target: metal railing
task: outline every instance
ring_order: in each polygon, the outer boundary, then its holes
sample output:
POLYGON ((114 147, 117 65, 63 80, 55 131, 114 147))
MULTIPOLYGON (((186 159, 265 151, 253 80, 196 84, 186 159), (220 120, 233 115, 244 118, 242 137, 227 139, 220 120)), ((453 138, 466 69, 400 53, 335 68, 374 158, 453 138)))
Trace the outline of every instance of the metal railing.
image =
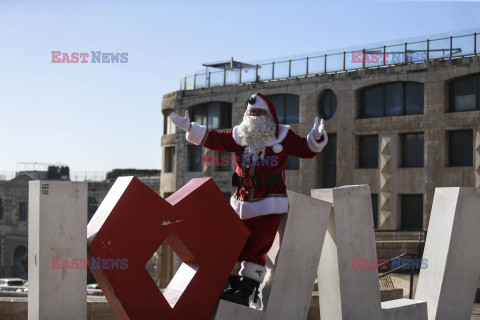
POLYGON ((206 71, 200 71, 190 75, 186 75, 181 81, 180 90, 189 90, 222 86, 246 84, 250 83, 322 75, 371 68, 378 68, 401 64, 418 63, 442 59, 450 59, 468 56, 477 56, 480 46, 477 40, 480 28, 464 30, 447 34, 437 34, 425 37, 400 40, 351 48, 288 58, 272 59, 268 61, 248 63, 254 67, 234 69, 225 69, 218 71, 207 67, 206 71))
MULTIPOLYGON (((380 279, 393 273, 403 270, 409 270, 410 279, 409 280, 409 299, 412 299, 413 295, 413 285, 414 271, 414 267, 410 264, 412 264, 412 259, 420 259, 421 257, 422 256, 416 253, 404 253, 396 257, 389 259, 389 261, 379 264, 378 267, 380 269, 384 266, 389 266, 387 265, 404 257, 407 256, 411 257, 411 259, 399 266, 379 275, 379 279, 380 279)), ((399 261, 402 262, 402 260, 399 261)))
MULTIPOLYGON (((400 255, 390 259, 387 261, 378 265, 378 271, 382 270, 391 263, 397 261, 399 259, 401 265, 392 269, 390 266, 389 270, 379 275, 379 280, 393 273, 408 270, 410 276, 409 279, 409 298, 412 299, 413 295, 413 284, 415 269, 411 264, 413 263, 413 259, 422 259, 424 247, 426 239, 427 234, 427 230, 414 230, 403 229, 401 230, 375 230, 375 233, 394 233, 394 239, 390 240, 399 240, 397 236, 398 234, 407 233, 418 233, 418 238, 417 253, 410 253, 406 252, 401 254, 400 255), (403 258, 407 256, 411 258, 406 260, 400 260, 403 258)), ((403 240, 408 240, 417 236, 412 234, 405 236, 403 240)))
MULTIPOLYGON (((427 230, 421 229, 420 230, 416 229, 375 229, 375 234, 377 239, 377 234, 386 233, 392 233, 393 237, 386 238, 386 241, 392 240, 399 241, 407 241, 418 240, 417 249, 417 253, 421 255, 423 252, 424 246, 426 239, 427 234, 427 230)), ((382 240, 376 240, 377 241, 384 241, 382 240)))

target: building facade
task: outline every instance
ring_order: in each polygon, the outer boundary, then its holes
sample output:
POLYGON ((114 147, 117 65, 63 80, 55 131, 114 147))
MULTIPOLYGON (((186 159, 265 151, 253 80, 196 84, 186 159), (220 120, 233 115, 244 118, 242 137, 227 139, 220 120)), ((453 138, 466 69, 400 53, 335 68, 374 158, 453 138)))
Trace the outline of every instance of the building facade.
POLYGON ((226 195, 232 194, 231 177, 234 168, 209 159, 225 159, 226 155, 193 145, 186 141, 184 132, 175 128, 167 116, 173 111, 182 116, 188 109, 192 120, 213 129, 228 130, 242 121, 248 98, 256 91, 273 98, 278 111, 280 122, 288 124, 296 133, 305 137, 313 126, 316 115, 324 118, 329 140, 327 147, 313 159, 290 159, 286 172, 286 184, 288 189, 308 195, 311 189, 348 185, 368 184, 371 188, 374 225, 376 229, 377 249, 379 258, 390 258, 400 253, 416 251, 428 224, 435 188, 453 186, 480 187, 480 59, 476 56, 397 65, 265 82, 177 91, 163 96, 162 111, 165 119, 162 139, 163 167, 159 194, 167 197, 193 178, 211 176, 226 195))
MULTIPOLYGON (((0 181, 0 278, 17 277, 27 279, 27 274, 24 270, 22 263, 22 258, 28 251, 28 189, 29 181, 38 180, 50 180, 47 171, 32 171, 28 172, 19 172, 13 179, 6 181, 0 181)), ((92 181, 88 183, 88 221, 92 217, 114 183, 115 179, 110 180, 98 181, 92 181)), ((157 266, 159 263, 159 256, 156 252, 146 265, 146 267, 153 279, 158 283, 159 277, 159 271, 157 266)), ((160 178, 160 170, 156 176, 139 176, 138 178, 158 194, 160 178)))

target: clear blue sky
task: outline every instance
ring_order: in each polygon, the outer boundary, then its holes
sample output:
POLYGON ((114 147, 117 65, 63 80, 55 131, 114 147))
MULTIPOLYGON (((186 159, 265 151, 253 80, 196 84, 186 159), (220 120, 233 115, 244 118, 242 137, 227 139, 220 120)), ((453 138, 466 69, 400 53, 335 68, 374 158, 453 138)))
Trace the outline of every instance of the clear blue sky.
POLYGON ((16 170, 15 162, 34 162, 61 163, 69 165, 72 171, 104 171, 116 168, 161 168, 161 154, 160 139, 163 132, 161 101, 164 94, 178 90, 181 77, 185 74, 202 68, 201 63, 228 59, 232 56, 241 61, 250 61, 346 47, 407 37, 480 27, 480 2, 426 1, 214 1, 79 1, 13 1, 1 0, 0 8, 0 171, 16 170), (128 64, 51 64, 51 53, 54 49, 64 52, 128 52, 128 64))

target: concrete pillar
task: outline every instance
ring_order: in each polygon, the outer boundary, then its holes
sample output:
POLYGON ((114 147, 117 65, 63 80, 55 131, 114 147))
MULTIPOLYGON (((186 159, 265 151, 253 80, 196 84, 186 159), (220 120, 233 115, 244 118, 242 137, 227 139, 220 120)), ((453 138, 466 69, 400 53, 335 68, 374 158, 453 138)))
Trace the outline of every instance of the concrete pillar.
POLYGON ((262 304, 258 310, 229 302, 221 299, 211 319, 224 320, 277 320, 306 319, 312 295, 312 290, 315 280, 316 272, 319 261, 331 208, 330 204, 311 197, 288 191, 290 209, 288 214, 284 214, 274 243, 266 258, 267 262, 267 271, 265 279, 260 287, 262 304))
POLYGON ((333 203, 333 213, 330 218, 317 273, 319 293, 321 319, 380 319, 380 294, 378 280, 378 273, 376 269, 352 269, 352 259, 359 258, 369 264, 376 258, 375 240, 374 236, 370 192, 369 185, 353 186, 330 189, 320 189, 312 190, 312 197, 333 203))
POLYGON ((480 271, 480 249, 478 245, 480 241, 480 220, 478 215, 480 206, 480 190, 472 188, 453 188, 437 188, 435 193, 426 244, 423 257, 428 263, 428 267, 420 272, 415 298, 427 301, 428 305, 428 320, 469 319, 472 309, 480 271))
POLYGON ((86 269, 82 269, 81 259, 87 259, 86 227, 87 223, 87 182, 37 181, 29 181, 28 250, 28 273, 29 277, 28 320, 48 320, 52 319, 83 320, 87 318, 86 285, 86 269), (71 268, 75 261, 80 262, 76 267, 67 269, 67 265, 71 268))
POLYGON ((335 320, 346 319, 372 320, 389 319, 411 319, 426 320, 427 314, 426 303, 421 301, 402 299, 381 303, 377 267, 377 260, 372 215, 370 188, 366 185, 359 186, 348 186, 331 189, 319 189, 311 191, 313 197, 332 203, 333 206, 317 273, 318 280, 320 311, 321 319, 335 320))
POLYGON ((396 199, 397 195, 395 192, 395 179, 394 175, 397 170, 396 134, 388 134, 380 135, 379 138, 380 157, 379 161, 380 181, 379 186, 380 190, 379 195, 379 226, 383 229, 397 229, 397 218, 395 214, 396 210, 396 199))

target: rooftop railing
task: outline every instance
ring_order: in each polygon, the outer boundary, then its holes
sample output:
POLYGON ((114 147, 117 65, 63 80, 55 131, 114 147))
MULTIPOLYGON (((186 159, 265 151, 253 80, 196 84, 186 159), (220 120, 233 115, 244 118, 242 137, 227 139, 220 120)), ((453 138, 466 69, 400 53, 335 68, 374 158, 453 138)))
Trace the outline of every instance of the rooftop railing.
POLYGON ((462 31, 411 38, 348 48, 286 58, 274 59, 250 63, 248 67, 218 70, 207 67, 206 70, 187 75, 182 79, 180 89, 185 90, 244 84, 313 76, 352 71, 363 69, 387 67, 400 64, 419 63, 442 59, 451 59, 478 55, 480 48, 478 37, 480 28, 462 31))

